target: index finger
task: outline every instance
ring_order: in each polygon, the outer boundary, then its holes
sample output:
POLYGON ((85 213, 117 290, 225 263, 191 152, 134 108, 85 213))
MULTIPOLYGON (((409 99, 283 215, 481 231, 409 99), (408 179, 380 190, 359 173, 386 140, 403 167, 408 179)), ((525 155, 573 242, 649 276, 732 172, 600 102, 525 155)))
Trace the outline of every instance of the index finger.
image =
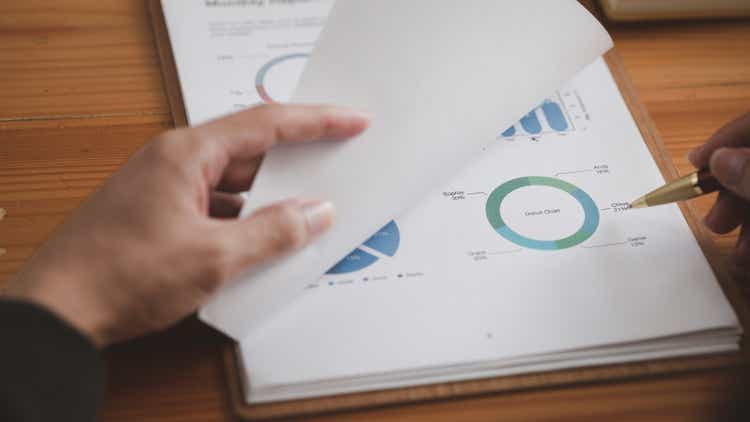
POLYGON ((705 168, 708 164, 711 156, 716 149, 723 147, 729 147, 750 146, 750 112, 721 127, 717 132, 713 134, 705 144, 691 151, 688 156, 689 161, 697 168, 705 168))
POLYGON ((228 154, 230 160, 248 160, 261 154, 274 145, 280 142, 298 142, 320 140, 338 140, 355 136, 360 133, 368 126, 370 118, 366 113, 348 108, 327 106, 266 104, 254 107, 244 111, 204 124, 193 129, 195 136, 202 140, 220 144, 228 154))

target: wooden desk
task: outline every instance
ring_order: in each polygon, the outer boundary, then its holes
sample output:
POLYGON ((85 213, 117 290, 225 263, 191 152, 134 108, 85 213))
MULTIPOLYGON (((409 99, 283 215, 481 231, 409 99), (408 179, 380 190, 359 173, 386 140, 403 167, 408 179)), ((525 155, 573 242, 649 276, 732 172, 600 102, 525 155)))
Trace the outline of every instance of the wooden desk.
MULTIPOLYGON (((0 284, 9 278, 53 229, 75 206, 150 137, 173 126, 163 91, 160 71, 143 0, 29 0, 0 2, 0 206, 8 212, 0 224, 0 284)), ((738 21, 621 25, 610 28, 628 71, 681 171, 689 171, 685 154, 726 121, 750 109, 750 20, 738 21)), ((514 420, 681 420, 702 420, 725 404, 733 377, 730 370, 722 370, 630 382, 515 393, 392 408, 323 418, 318 420, 514 420)), ((199 421, 230 420, 219 348, 228 341, 192 318, 169 332, 112 348, 106 352, 109 368, 109 390, 101 419, 107 421, 199 421)), ((723 253, 728 255, 736 234, 715 237, 723 253)), ((707 210, 709 199, 700 201, 701 209, 707 210)))

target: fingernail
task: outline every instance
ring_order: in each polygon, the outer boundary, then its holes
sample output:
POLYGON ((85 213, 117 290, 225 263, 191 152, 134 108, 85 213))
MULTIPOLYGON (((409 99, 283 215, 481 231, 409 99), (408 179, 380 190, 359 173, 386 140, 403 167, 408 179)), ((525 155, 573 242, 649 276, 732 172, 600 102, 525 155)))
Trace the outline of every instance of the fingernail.
POLYGON ((338 118, 344 120, 345 124, 341 126, 344 132, 342 136, 350 136, 351 134, 359 132, 365 129, 369 124, 373 117, 374 116, 370 113, 356 109, 344 108, 338 112, 338 118))
POLYGON ((327 201, 323 202, 317 201, 312 201, 302 204, 301 210, 304 214, 310 234, 314 236, 319 235, 331 226, 333 222, 335 214, 333 204, 327 201))
POLYGON ((747 161, 747 157, 743 154, 738 153, 738 151, 733 151, 727 148, 720 148, 712 154, 710 161, 710 168, 713 174, 724 184, 728 186, 737 186, 742 180, 747 161))
POLYGON ((369 113, 355 109, 340 107, 334 107, 328 111, 327 116, 328 123, 327 132, 327 136, 333 139, 347 139, 360 133, 368 127, 373 115, 369 113))
POLYGON ((365 111, 351 108, 339 108, 337 111, 338 115, 341 117, 360 120, 364 120, 368 121, 373 118, 373 114, 365 111))

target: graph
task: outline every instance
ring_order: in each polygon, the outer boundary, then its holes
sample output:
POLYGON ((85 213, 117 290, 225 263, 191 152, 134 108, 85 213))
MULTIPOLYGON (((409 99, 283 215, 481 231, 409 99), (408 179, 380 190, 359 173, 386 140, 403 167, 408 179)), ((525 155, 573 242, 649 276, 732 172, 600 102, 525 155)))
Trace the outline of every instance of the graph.
POLYGON ((558 93, 554 96, 545 100, 538 106, 522 117, 519 121, 502 132, 501 136, 504 138, 512 138, 518 136, 536 136, 548 133, 565 133, 575 130, 576 126, 573 121, 578 115, 573 115, 570 109, 581 109, 580 105, 576 104, 579 99, 571 93, 568 92, 564 93, 558 93))
POLYGON ((300 76, 309 55, 306 53, 293 53, 276 57, 264 64, 258 71, 255 78, 255 86, 258 93, 262 100, 267 103, 281 102, 288 100, 296 84, 289 81, 296 81, 300 76))
MULTIPOLYGON (((596 204, 588 194, 573 184, 556 178, 540 176, 530 176, 517 178, 504 183, 493 190, 486 201, 486 215, 490 224, 498 234, 516 245, 530 249, 545 250, 557 250, 569 248, 585 241, 593 235, 599 224, 599 210, 596 204), (502 215, 501 208, 503 203, 509 195, 518 190, 532 186, 542 186, 559 190, 571 196, 579 204, 583 211, 583 222, 577 231, 563 238, 550 240, 533 238, 522 234, 510 227, 502 215)), ((560 209, 559 204, 549 204, 550 206, 544 209, 526 211, 522 214, 532 219, 538 216, 553 216, 565 211, 560 209)), ((545 224, 545 220, 537 219, 536 224, 545 224)))
POLYGON ((400 233, 397 225, 394 221, 390 221, 387 225, 382 228, 357 248, 328 270, 327 274, 343 274, 358 271, 368 267, 373 264, 379 259, 383 257, 394 257, 400 245, 400 233))

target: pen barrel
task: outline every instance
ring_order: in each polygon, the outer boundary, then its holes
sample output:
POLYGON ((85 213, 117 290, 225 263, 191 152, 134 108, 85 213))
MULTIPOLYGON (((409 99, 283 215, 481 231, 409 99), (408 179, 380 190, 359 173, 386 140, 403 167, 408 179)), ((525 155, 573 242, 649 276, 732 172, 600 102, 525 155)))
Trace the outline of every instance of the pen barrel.
POLYGON ((704 193, 703 189, 698 186, 699 178, 698 171, 677 179, 645 195, 645 201, 648 206, 652 206, 671 203, 697 197, 704 193))

